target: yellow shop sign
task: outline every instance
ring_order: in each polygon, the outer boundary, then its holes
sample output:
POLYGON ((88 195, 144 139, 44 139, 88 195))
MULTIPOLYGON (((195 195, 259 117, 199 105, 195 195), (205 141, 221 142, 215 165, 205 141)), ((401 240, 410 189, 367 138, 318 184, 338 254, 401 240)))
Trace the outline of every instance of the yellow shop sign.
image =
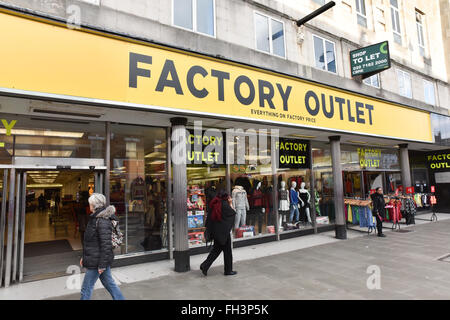
POLYGON ((427 142, 433 142, 429 113, 289 76, 193 53, 87 30, 71 30, 62 25, 51 24, 0 12, 0 30, 7 30, 1 36, 0 65, 0 90, 20 90, 26 92, 43 93, 75 99, 80 98, 159 111, 174 111, 182 113, 246 120, 250 119, 272 124, 286 124, 304 127, 427 142))

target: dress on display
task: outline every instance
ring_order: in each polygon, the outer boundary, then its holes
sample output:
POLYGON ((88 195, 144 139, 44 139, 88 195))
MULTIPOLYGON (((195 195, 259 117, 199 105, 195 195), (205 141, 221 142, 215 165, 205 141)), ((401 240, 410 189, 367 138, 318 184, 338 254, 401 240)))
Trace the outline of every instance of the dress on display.
POLYGON ((289 211, 289 191, 285 189, 283 189, 279 191, 280 199, 279 207, 279 211, 289 211))
POLYGON ((309 197, 308 192, 301 192, 300 190, 299 194, 300 198, 303 202, 303 204, 304 205, 300 206, 300 221, 304 222, 308 221, 306 212, 306 208, 309 208, 308 197, 309 197))

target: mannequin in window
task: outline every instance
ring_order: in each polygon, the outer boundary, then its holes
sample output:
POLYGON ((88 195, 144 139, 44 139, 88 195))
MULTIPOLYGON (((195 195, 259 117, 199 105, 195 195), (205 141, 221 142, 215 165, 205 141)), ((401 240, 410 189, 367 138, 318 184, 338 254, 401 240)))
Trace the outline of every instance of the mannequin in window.
POLYGON ((298 222, 299 218, 299 205, 303 206, 303 202, 299 195, 298 191, 296 190, 297 184, 294 180, 291 184, 290 195, 290 215, 289 220, 291 223, 294 222, 298 222), (295 221, 294 218, 294 213, 295 215, 295 221))
POLYGON ((244 186, 236 185, 233 190, 232 193, 232 200, 233 208, 234 208, 236 212, 235 221, 235 229, 237 229, 241 226, 245 225, 246 218, 247 214, 247 212, 250 208, 248 200, 247 193, 243 187, 244 186))
POLYGON ((250 196, 250 209, 251 209, 249 213, 249 225, 253 225, 253 227, 256 223, 256 218, 258 221, 258 233, 261 234, 262 232, 262 223, 264 210, 263 205, 263 194, 261 190, 261 182, 256 180, 255 179, 254 185, 256 185, 256 187, 252 192, 250 196))
POLYGON ((290 205, 289 198, 289 191, 285 189, 286 184, 284 180, 280 182, 281 188, 279 191, 279 208, 280 218, 279 226, 281 227, 282 223, 286 221, 289 214, 290 205))
POLYGON ((302 181, 299 192, 299 196, 301 200, 302 205, 301 210, 301 220, 305 222, 306 224, 306 219, 312 226, 312 221, 310 215, 310 201, 311 197, 309 192, 306 188, 305 190, 306 183, 302 181))

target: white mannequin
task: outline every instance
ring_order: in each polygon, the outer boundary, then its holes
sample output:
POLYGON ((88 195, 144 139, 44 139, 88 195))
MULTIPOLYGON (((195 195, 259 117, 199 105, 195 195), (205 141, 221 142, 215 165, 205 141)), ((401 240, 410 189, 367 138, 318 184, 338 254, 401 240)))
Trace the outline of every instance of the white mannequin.
MULTIPOLYGON (((284 212, 284 213, 289 211, 290 200, 289 199, 289 194, 286 190, 286 185, 285 181, 281 181, 280 183, 281 187, 280 191, 286 192, 287 194, 287 198, 285 201, 284 199, 279 201, 279 212, 284 212)), ((282 215, 280 215, 279 220, 280 229, 283 221, 283 218, 285 223, 287 219, 286 213, 282 215)))
POLYGON ((256 189, 259 190, 261 186, 261 182, 260 181, 257 185, 256 189))
MULTIPOLYGON (((307 200, 307 204, 310 204, 310 199, 311 197, 309 191, 305 189, 306 183, 302 181, 299 192, 302 193, 307 193, 308 197, 307 200)), ((310 210, 308 206, 306 209, 305 209, 308 221, 308 222, 312 224, 311 218, 310 215, 310 210)), ((302 206, 306 205, 303 202, 302 201, 302 206)))

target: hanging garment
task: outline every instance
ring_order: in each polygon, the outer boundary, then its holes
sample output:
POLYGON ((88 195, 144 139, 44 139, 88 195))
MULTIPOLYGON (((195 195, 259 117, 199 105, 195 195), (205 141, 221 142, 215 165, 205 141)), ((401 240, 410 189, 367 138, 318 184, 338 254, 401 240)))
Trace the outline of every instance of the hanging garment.
POLYGON ((244 187, 240 186, 235 186, 232 192, 232 203, 235 210, 240 209, 247 210, 247 212, 250 208, 247 196, 247 192, 245 191, 244 187))
POLYGON ((436 205, 437 203, 436 197, 434 195, 430 197, 430 204, 432 205, 436 205))
POLYGON ((348 208, 348 222, 353 223, 353 217, 352 206, 349 205, 348 208))
POLYGON ((263 205, 263 195, 261 190, 259 189, 255 189, 251 195, 250 202, 251 202, 250 204, 251 208, 261 208, 263 205))
POLYGON ((367 207, 361 207, 359 213, 360 226, 361 228, 368 227, 368 217, 367 207))
POLYGON ((320 202, 320 198, 319 194, 317 190, 316 189, 314 193, 315 195, 315 204, 316 216, 321 216, 320 205, 319 206, 320 202))

